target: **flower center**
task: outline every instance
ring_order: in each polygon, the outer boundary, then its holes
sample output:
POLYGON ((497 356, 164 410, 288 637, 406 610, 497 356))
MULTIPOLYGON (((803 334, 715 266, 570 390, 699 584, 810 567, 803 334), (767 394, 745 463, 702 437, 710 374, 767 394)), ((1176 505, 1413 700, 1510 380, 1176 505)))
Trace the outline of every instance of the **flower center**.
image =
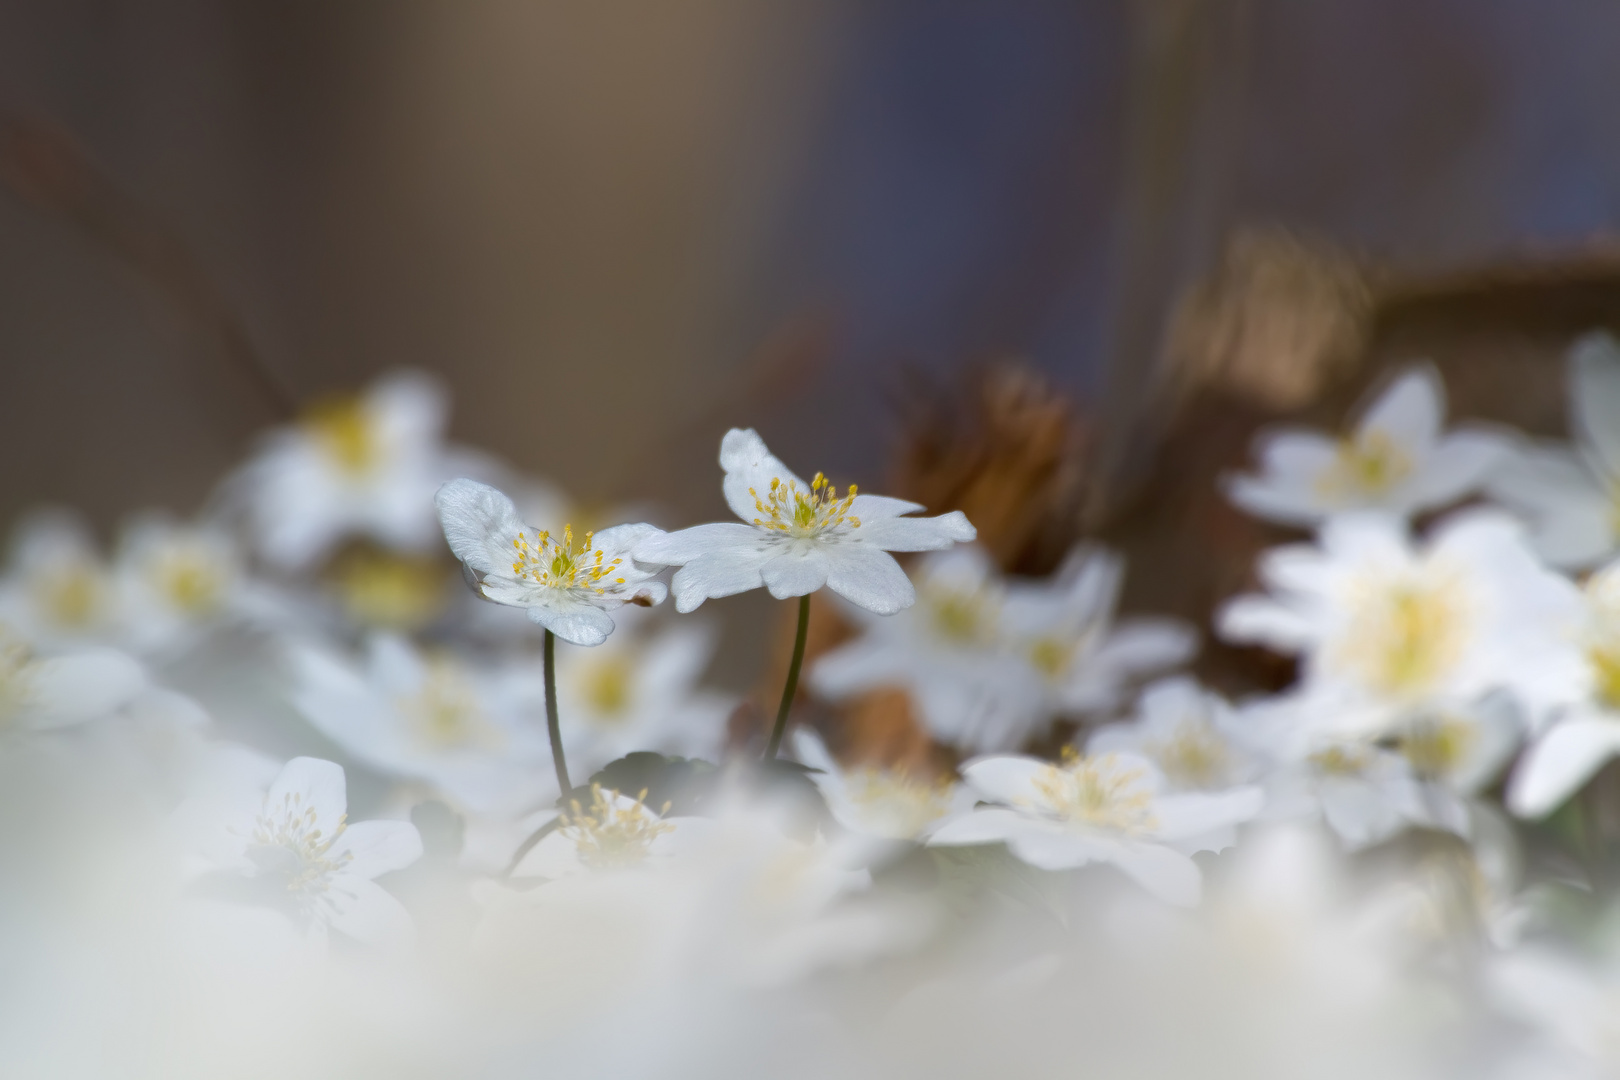
POLYGON ((814 536, 836 527, 860 528, 860 519, 849 513, 857 494, 857 487, 852 483, 842 498, 821 472, 817 472, 811 483, 809 492, 800 491, 794 482, 783 483, 779 478, 772 478, 767 492, 763 497, 752 487, 748 492, 754 499, 756 511, 762 516, 753 519, 753 524, 763 528, 783 532, 796 537, 814 536))
POLYGON ((43 569, 31 584, 37 605, 51 622, 62 629, 83 630, 94 624, 104 613, 107 600, 106 584, 98 568, 86 560, 74 559, 43 569))
POLYGON ((1363 748, 1347 745, 1333 745, 1310 754, 1307 760, 1317 772, 1326 776, 1349 778, 1360 776, 1371 763, 1371 754, 1363 748))
POLYGON ((1207 723, 1191 720, 1180 723, 1169 738, 1149 741, 1145 748, 1172 782, 1183 788, 1205 788, 1218 786, 1227 771, 1231 756, 1224 739, 1207 723))
POLYGON ((1472 724, 1451 717, 1418 720, 1399 740, 1399 749, 1417 773, 1428 778, 1441 778, 1449 775, 1460 765, 1474 744, 1478 733, 1472 724))
POLYGON ((346 830, 346 815, 340 818, 335 829, 328 835, 318 826, 314 807, 306 806, 301 793, 287 793, 279 806, 267 806, 256 819, 251 842, 262 850, 254 860, 260 867, 285 876, 287 890, 307 898, 320 894, 328 888, 331 876, 353 859, 353 853, 346 851, 337 856, 332 856, 331 849, 346 830))
POLYGON ((1462 654, 1469 626, 1460 592, 1448 582, 1421 583, 1406 581, 1370 588, 1354 612, 1339 658, 1376 691, 1395 696, 1414 696, 1426 690, 1447 674, 1462 654))
POLYGON ((985 590, 956 588, 923 582, 918 594, 929 617, 929 622, 938 637, 953 645, 975 645, 990 640, 994 614, 993 600, 985 590))
POLYGON ((1122 767, 1112 753, 1090 758, 1078 757, 1072 750, 1065 754, 1066 764, 1046 767, 1032 782, 1043 809, 1070 823, 1102 827, 1129 834, 1151 831, 1159 825, 1152 806, 1153 794, 1144 785, 1146 778, 1141 769, 1122 767))
POLYGON ((1322 494, 1341 499, 1356 496, 1377 496, 1385 493, 1413 472, 1413 464, 1408 456, 1385 432, 1373 430, 1357 438, 1340 440, 1335 459, 1317 485, 1322 494))
POLYGON ((574 843, 580 862, 591 869, 616 869, 636 865, 644 861, 656 836, 674 831, 675 826, 661 820, 644 806, 646 791, 642 791, 633 804, 624 806, 616 802, 614 792, 604 793, 598 783, 591 786, 592 802, 588 809, 582 807, 578 800, 571 800, 570 809, 563 816, 559 832, 574 843))
POLYGON ((444 573, 439 563, 429 558, 404 556, 369 549, 356 552, 338 563, 334 574, 336 589, 350 619, 363 625, 402 630, 417 629, 432 621, 444 605, 446 598, 444 573))
POLYGON ((1594 677, 1594 694, 1601 705, 1612 710, 1620 710, 1620 643, 1591 646, 1586 655, 1594 677))
POLYGON ((1035 640, 1029 648, 1029 658, 1033 666, 1048 680, 1057 680, 1068 668, 1078 648, 1078 642, 1049 635, 1035 640))
POLYGON ((498 742, 495 731, 485 722, 479 702, 471 684, 461 671, 448 663, 440 662, 430 665, 420 691, 416 695, 401 702, 401 708, 422 741, 435 748, 445 749, 476 744, 481 745, 498 742))
MULTIPOLYGON (((593 533, 586 532, 581 546, 575 549, 571 525, 565 525, 562 542, 558 543, 548 531, 540 531, 532 545, 524 531, 512 541, 518 557, 511 566, 517 577, 548 588, 589 590, 602 596, 607 588, 600 583, 619 568, 624 559, 617 558, 604 562, 604 552, 593 548, 593 533)), ((609 584, 625 584, 624 577, 612 577, 609 584)))
POLYGON ((316 404, 309 411, 303 423, 317 444, 340 470, 353 476, 363 475, 375 468, 381 456, 381 449, 373 421, 361 398, 349 397, 316 404))
POLYGON ((206 552, 188 549, 177 549, 157 555, 148 571, 159 593, 178 611, 194 617, 216 610, 224 596, 226 573, 206 552))
POLYGON ((590 663, 582 681, 585 700, 598 719, 610 721, 620 719, 630 704, 633 668, 629 658, 618 655, 607 655, 590 663))
POLYGON ((926 782, 898 772, 866 768, 845 775, 849 796, 869 824, 894 835, 914 837, 949 811, 955 785, 949 778, 926 782))

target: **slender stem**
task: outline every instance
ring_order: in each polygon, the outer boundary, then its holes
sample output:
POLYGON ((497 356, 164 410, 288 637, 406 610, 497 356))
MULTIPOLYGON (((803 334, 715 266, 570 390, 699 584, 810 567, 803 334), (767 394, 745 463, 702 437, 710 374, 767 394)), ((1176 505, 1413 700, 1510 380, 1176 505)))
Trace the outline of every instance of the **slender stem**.
POLYGON ((810 607, 810 593, 800 597, 796 637, 783 694, 773 730, 763 760, 770 761, 776 757, 786 730, 791 705, 795 696, 806 644, 810 607))
POLYGON ((548 731, 555 770, 562 800, 566 801, 573 789, 569 780, 560 730, 555 675, 555 636, 548 628, 544 634, 543 659, 545 703, 548 731))

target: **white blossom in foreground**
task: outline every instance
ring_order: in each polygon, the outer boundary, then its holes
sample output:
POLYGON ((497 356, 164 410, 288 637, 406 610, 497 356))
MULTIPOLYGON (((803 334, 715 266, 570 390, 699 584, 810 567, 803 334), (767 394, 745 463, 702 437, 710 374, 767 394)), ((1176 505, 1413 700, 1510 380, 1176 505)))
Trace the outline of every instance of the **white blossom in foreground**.
POLYGON ((815 771, 810 774, 836 823, 851 833, 881 841, 922 841, 946 819, 971 811, 977 795, 953 777, 920 777, 901 771, 870 766, 839 766, 817 735, 801 728, 793 734, 797 760, 815 771))
POLYGON ((149 685, 141 664, 117 650, 98 648, 41 654, 0 623, 0 733, 47 730, 68 727, 110 715, 136 699, 149 685))
POLYGON ((1329 520, 1315 545, 1291 545, 1266 551, 1256 569, 1269 594, 1237 597, 1217 613, 1217 627, 1227 640, 1254 643, 1303 658, 1302 693, 1311 702, 1306 714, 1311 724, 1354 733, 1386 733, 1414 714, 1469 704, 1498 689, 1513 692, 1535 724, 1578 686, 1580 658, 1572 640, 1580 614, 1579 590, 1565 578, 1542 567, 1526 546, 1518 524, 1495 512, 1464 512, 1442 523, 1421 547, 1414 547, 1402 522, 1382 515, 1353 515, 1329 520))
POLYGON ((1574 639, 1582 662, 1572 679, 1572 703, 1560 712, 1552 726, 1541 732, 1515 769, 1507 793, 1508 807, 1521 816, 1539 817, 1549 813, 1582 787, 1604 763, 1620 754, 1620 562, 1612 563, 1591 576, 1584 589, 1585 613, 1574 639))
POLYGON ((224 868, 265 887, 264 898, 279 902, 290 917, 318 942, 332 929, 363 942, 382 944, 408 940, 412 930, 410 916, 394 897, 371 879, 410 865, 422 855, 421 839, 414 825, 393 820, 348 824, 344 769, 331 762, 301 756, 287 763, 270 786, 256 812, 229 823, 214 856, 224 868))
POLYGON ((477 576, 479 593, 495 602, 526 609, 530 618, 565 641, 584 646, 601 645, 615 627, 607 612, 629 603, 648 605, 661 603, 668 587, 656 579, 657 570, 636 562, 631 549, 663 533, 649 524, 624 524, 584 536, 577 546, 569 526, 560 538, 524 526, 511 499, 498 490, 469 479, 458 479, 445 484, 436 497, 441 523, 452 552, 477 576))
POLYGON ((463 456, 446 450, 441 439, 448 409, 445 391, 433 379, 418 373, 398 373, 381 378, 359 396, 315 406, 298 424, 270 433, 258 454, 229 481, 231 497, 245 510, 257 549, 270 563, 289 569, 307 568, 348 535, 364 536, 392 549, 429 551, 435 538, 432 501, 434 491, 447 479, 468 469, 463 456))
POLYGON ((745 524, 713 523, 649 537, 636 545, 635 557, 649 563, 681 567, 671 583, 679 612, 692 611, 706 599, 723 597, 764 586, 778 599, 805 595, 826 587, 855 604, 878 614, 894 614, 916 600, 912 584, 888 551, 911 552, 941 549, 974 539, 976 531, 959 510, 933 519, 907 517, 924 507, 900 499, 858 494, 853 484, 841 498, 820 472, 807 484, 773 456, 754 430, 732 429, 723 439, 720 453, 725 501, 745 524))
POLYGON ((1255 446, 1262 470, 1259 475, 1230 477, 1226 490, 1234 503, 1255 516, 1282 524, 1313 525, 1344 511, 1377 509, 1404 516, 1449 505, 1474 492, 1509 452, 1509 443, 1499 434, 1482 431, 1441 432, 1445 416, 1445 391, 1439 375, 1430 364, 1406 369, 1365 412, 1349 437, 1335 438, 1302 428, 1263 432, 1255 446))
POLYGON ((968 783, 996 807, 982 808, 944 823, 929 839, 930 845, 970 845, 1003 842, 1021 859, 1042 869, 1063 870, 1097 862, 1110 862, 1159 898, 1183 906, 1198 902, 1201 877, 1189 854, 1224 846, 1232 826, 1256 817, 1264 800, 1258 787, 1239 787, 1217 794, 1168 794, 1160 771, 1148 759, 1129 753, 1110 753, 1092 757, 1076 757, 1057 764, 1020 756, 987 757, 968 764, 963 771, 968 783))
POLYGON ((46 647, 110 641, 116 636, 120 620, 119 598, 110 569, 101 556, 86 524, 77 515, 61 510, 41 510, 24 519, 15 530, 7 569, 0 581, 0 619, 29 641, 46 647))
POLYGON ((515 878, 534 877, 554 880, 582 873, 651 868, 667 861, 674 853, 678 833, 699 830, 707 823, 701 819, 663 816, 637 799, 593 785, 588 793, 576 792, 569 807, 558 814, 558 825, 525 855, 512 872, 515 878))
POLYGON ((1489 495, 1530 523, 1532 544, 1547 561, 1559 567, 1584 568, 1601 562, 1620 549, 1620 514, 1615 493, 1620 490, 1620 345, 1606 333, 1593 333, 1575 342, 1566 363, 1567 413, 1575 445, 1543 443, 1523 447, 1495 470, 1486 489, 1489 495))
POLYGON ((1204 690, 1191 678, 1179 677, 1156 682, 1141 694, 1133 721, 1102 726, 1094 731, 1085 744, 1089 755, 1126 751, 1147 758, 1157 766, 1171 791, 1218 791, 1254 782, 1266 768, 1267 760, 1256 734, 1221 696, 1204 690))
POLYGON ((556 788, 543 721, 543 699, 510 673, 471 666, 448 654, 426 655, 398 636, 376 634, 368 641, 363 666, 314 645, 296 645, 289 655, 295 683, 292 696, 295 707, 313 726, 367 766, 393 776, 426 781, 459 809, 479 815, 514 815, 555 797, 556 788))

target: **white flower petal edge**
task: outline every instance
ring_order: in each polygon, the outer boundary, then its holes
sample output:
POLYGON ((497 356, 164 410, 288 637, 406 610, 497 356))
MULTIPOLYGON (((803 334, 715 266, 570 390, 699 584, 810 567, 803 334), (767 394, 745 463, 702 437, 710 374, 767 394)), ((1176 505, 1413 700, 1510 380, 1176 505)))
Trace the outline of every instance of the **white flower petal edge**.
POLYGON ((723 438, 719 461, 725 472, 723 490, 728 505, 747 525, 711 524, 649 537, 635 545, 632 556, 642 563, 681 567, 672 581, 677 610, 689 613, 707 600, 766 586, 775 598, 799 597, 826 587, 860 607, 881 615, 892 614, 915 603, 915 592, 908 578, 888 553, 938 550, 975 539, 976 531, 960 511, 932 518, 904 517, 923 507, 900 499, 858 494, 852 485, 841 498, 820 474, 807 484, 773 455, 752 429, 733 429, 723 438))
POLYGON ((628 603, 652 606, 665 600, 668 588, 654 578, 659 570, 638 563, 631 553, 637 545, 664 535, 650 524, 626 524, 586 535, 578 547, 567 527, 560 541, 545 531, 525 527, 510 497, 488 485, 464 478, 445 483, 435 496, 441 523, 451 551, 477 576, 479 593, 494 602, 527 609, 529 617, 567 642, 588 647, 602 644, 615 627, 607 612, 628 603))

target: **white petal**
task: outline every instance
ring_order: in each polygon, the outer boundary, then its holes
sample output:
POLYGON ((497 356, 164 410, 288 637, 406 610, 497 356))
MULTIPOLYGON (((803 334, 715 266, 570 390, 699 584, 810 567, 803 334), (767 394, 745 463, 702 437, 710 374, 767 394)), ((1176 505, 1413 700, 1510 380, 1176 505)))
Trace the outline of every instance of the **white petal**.
POLYGON ((1264 796, 1258 787, 1243 787, 1217 793, 1193 793, 1162 796, 1155 805, 1155 815, 1158 820, 1157 835, 1167 840, 1179 840, 1253 819, 1263 808, 1264 796))
POLYGON ((1283 525, 1309 526, 1323 519, 1329 512, 1329 508, 1314 493, 1295 486, 1278 484, 1268 478, 1237 475, 1223 478, 1222 485, 1227 498, 1240 509, 1259 519, 1283 525))
POLYGON ((106 716, 132 701, 147 685, 146 675, 140 664, 123 653, 108 649, 95 650, 36 661, 24 668, 28 697, 25 717, 28 726, 38 728, 62 727, 106 716))
POLYGON ((755 507, 756 494, 749 493, 751 487, 762 501, 768 493, 771 480, 776 479, 785 484, 792 484, 808 495, 808 485, 771 453, 753 429, 732 429, 723 437, 719 460, 724 471, 723 492, 729 507, 744 523, 760 516, 755 507))
POLYGON ((1611 476, 1620 475, 1620 347, 1608 333, 1599 332, 1584 336, 1572 347, 1569 357, 1569 413, 1573 427, 1584 445, 1611 476))
POLYGON ((1028 864, 1045 870, 1064 870, 1080 867, 1095 860, 1099 855, 1098 845, 1087 836, 1070 830, 1057 823, 1029 817, 1021 817, 1010 831, 1006 842, 1015 855, 1028 864))
POLYGON ((614 622, 606 612, 585 602, 572 603, 552 602, 533 605, 527 609, 529 618, 552 632, 556 637, 576 645, 591 647, 602 644, 614 630, 614 622))
POLYGON ((938 517, 925 518, 891 517, 868 522, 864 519, 855 534, 861 541, 889 551, 913 552, 945 549, 957 543, 972 542, 976 536, 976 529, 959 510, 938 517))
POLYGON ((804 545, 793 545, 767 559, 760 567, 760 577, 772 596, 779 599, 801 596, 816 591, 826 584, 829 569, 828 560, 819 547, 804 545))
POLYGON ((827 551, 827 586, 833 591, 856 605, 880 615, 891 615, 915 603, 915 591, 909 579, 896 561, 886 552, 862 544, 846 544, 827 551))
POLYGON ((643 543, 651 542, 664 534, 662 530, 648 523, 630 523, 615 526, 593 533, 593 548, 603 551, 608 559, 627 553, 631 553, 643 543))
POLYGON ((1109 860, 1149 892, 1168 903, 1186 907, 1197 905, 1201 895, 1201 873, 1190 857, 1163 846, 1152 844, 1132 844, 1109 860))
POLYGON ((509 574, 513 558, 513 541, 525 529, 510 498, 495 488, 466 478, 449 481, 438 490, 435 500, 447 542, 457 558, 479 573, 509 574))
POLYGON ((375 820, 349 825, 333 846, 333 855, 352 853, 353 857, 345 871, 367 879, 409 866, 422 856, 423 848, 419 832, 413 824, 399 821, 375 820))
POLYGON ((1415 456, 1426 450, 1438 437, 1445 410, 1445 392, 1439 375, 1431 364, 1422 364, 1402 373, 1367 411, 1358 427, 1358 435, 1377 430, 1385 434, 1396 444, 1415 456))
POLYGON ((362 943, 375 945, 398 944, 409 940, 413 933, 413 924, 407 911, 391 894, 370 880, 354 875, 343 875, 334 881, 326 894, 331 902, 330 926, 362 943))
POLYGON ((1432 508, 1456 501, 1478 489, 1490 473, 1510 456, 1513 447, 1506 438, 1496 433, 1463 431, 1447 435, 1421 464, 1405 496, 1417 508, 1432 508))
POLYGON ((962 769, 963 778, 976 790, 991 800, 1012 803, 1029 799, 1033 790, 1033 780, 1053 767, 1048 763, 1025 755, 994 755, 969 762, 962 769))
POLYGON ((1258 594, 1234 597, 1217 610, 1214 621, 1218 635, 1226 641, 1249 644, 1261 644, 1286 654, 1299 653, 1315 640, 1316 631, 1311 621, 1292 609, 1258 594))
POLYGON ((1557 724, 1530 748, 1518 764, 1508 784, 1507 803, 1512 812, 1523 817, 1540 817, 1555 809, 1584 784, 1606 761, 1620 753, 1620 720, 1584 716, 1571 718, 1557 724))
POLYGON ((761 542, 761 531, 752 526, 735 523, 711 523, 649 537, 636 545, 631 554, 636 561, 656 566, 682 566, 708 554, 756 546, 761 542))
POLYGON ((301 806, 314 809, 317 823, 324 831, 331 832, 342 820, 347 810, 345 773, 342 767, 330 761, 307 757, 297 757, 287 763, 272 783, 265 800, 266 811, 274 813, 296 798, 301 806))
POLYGON ((432 376, 420 371, 401 371, 389 374, 377 380, 365 395, 365 403, 373 412, 385 439, 397 446, 418 446, 435 441, 442 430, 448 414, 448 396, 441 383, 432 376))
POLYGON ((752 545, 711 552, 693 559, 674 575, 671 584, 676 600, 677 611, 686 613, 696 609, 705 599, 725 597, 762 586, 761 567, 772 556, 769 552, 752 545))
POLYGON ((947 821, 932 833, 928 841, 930 846, 961 846, 1003 842, 1025 830, 1030 819, 1011 810, 990 808, 975 811, 947 821))
POLYGON ((924 505, 892 497, 861 494, 852 501, 850 513, 864 522, 895 517, 924 510, 924 505))

